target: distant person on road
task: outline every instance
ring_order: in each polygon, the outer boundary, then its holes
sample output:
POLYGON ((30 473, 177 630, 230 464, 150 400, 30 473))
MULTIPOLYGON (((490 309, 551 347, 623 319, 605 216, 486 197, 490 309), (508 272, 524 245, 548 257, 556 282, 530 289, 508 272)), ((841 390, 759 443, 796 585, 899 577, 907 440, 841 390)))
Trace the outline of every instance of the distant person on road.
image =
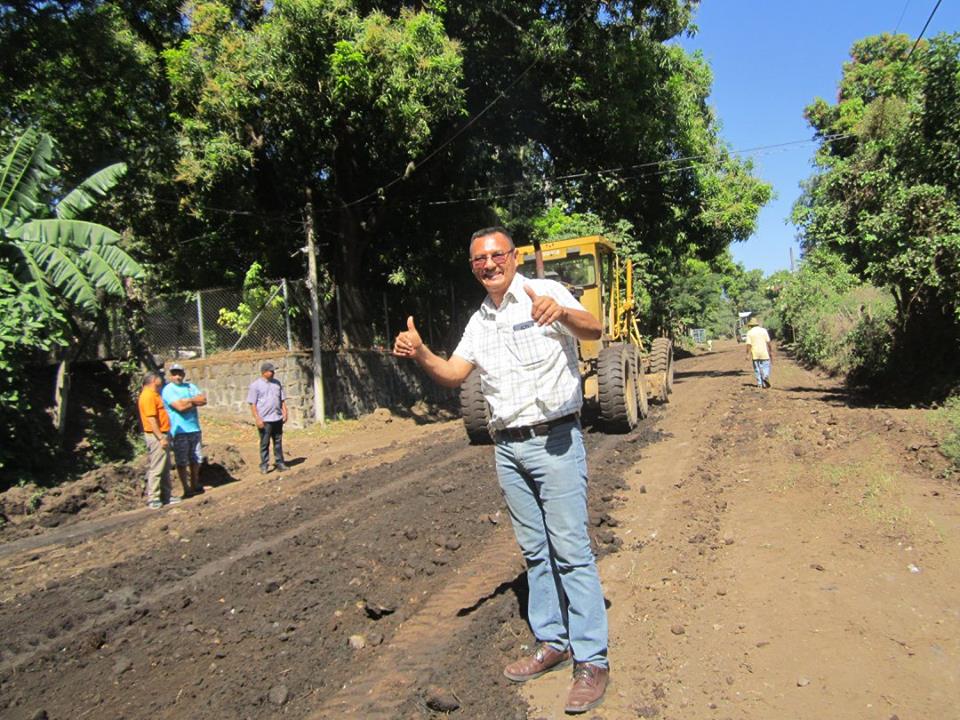
POLYGON ((275 377, 275 366, 270 362, 263 362, 260 367, 261 377, 252 382, 248 389, 247 401, 259 432, 260 472, 265 475, 268 471, 269 450, 272 439, 275 468, 279 473, 289 469, 285 463, 282 446, 283 427, 288 417, 285 392, 282 385, 275 377))
POLYGON ((394 355, 412 358, 438 383, 451 388, 461 385, 475 368, 480 374, 482 390, 491 410, 490 432, 494 440, 497 475, 526 564, 529 589, 528 619, 538 643, 534 653, 505 667, 504 676, 522 683, 574 661, 573 680, 566 704, 567 713, 582 713, 601 704, 609 678, 607 620, 604 597, 587 530, 587 465, 579 416, 582 400, 576 339, 597 340, 603 331, 600 323, 560 283, 544 279, 528 280, 517 273, 517 251, 506 229, 495 227, 478 231, 471 237, 469 259, 474 275, 489 293, 470 320, 451 358, 438 357, 424 344, 411 316, 395 341, 394 355))
POLYGON ((180 497, 172 497, 172 486, 170 474, 170 420, 160 395, 164 383, 160 373, 148 372, 143 377, 141 391, 138 398, 138 408, 148 452, 148 457, 146 490, 148 507, 156 509, 165 504, 175 504, 180 502, 180 497))
POLYGON ((205 492, 199 477, 200 466, 203 460, 201 430, 197 408, 207 404, 207 400, 196 385, 185 381, 186 371, 182 365, 175 363, 169 367, 170 382, 164 387, 161 395, 171 421, 171 435, 177 472, 183 488, 183 497, 187 498, 205 492))
POLYGON ((772 356, 769 335, 756 318, 751 318, 748 323, 749 330, 746 334, 746 342, 747 356, 752 362, 758 388, 769 388, 771 385, 770 381, 771 361, 772 356))

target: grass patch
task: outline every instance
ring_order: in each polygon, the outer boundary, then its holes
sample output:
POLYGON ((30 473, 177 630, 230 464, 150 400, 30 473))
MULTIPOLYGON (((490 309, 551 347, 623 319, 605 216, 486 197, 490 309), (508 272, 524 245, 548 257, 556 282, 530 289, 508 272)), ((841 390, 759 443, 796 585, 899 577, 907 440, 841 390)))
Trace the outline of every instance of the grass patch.
POLYGON ((954 471, 960 470, 960 396, 951 396, 941 408, 933 412, 931 417, 932 423, 939 438, 941 453, 950 461, 954 471))
POLYGON ((912 509, 904 502, 904 492, 897 477, 884 470, 876 463, 848 463, 844 464, 824 464, 819 468, 818 477, 822 483, 853 502, 866 518, 889 531, 904 533, 912 529, 912 509))

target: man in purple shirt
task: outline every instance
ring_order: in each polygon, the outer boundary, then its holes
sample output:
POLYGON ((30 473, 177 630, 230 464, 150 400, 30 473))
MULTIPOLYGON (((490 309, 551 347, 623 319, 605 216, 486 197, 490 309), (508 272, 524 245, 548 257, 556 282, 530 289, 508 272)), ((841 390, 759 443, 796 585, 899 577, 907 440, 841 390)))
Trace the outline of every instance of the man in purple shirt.
POLYGON ((276 471, 281 472, 288 470, 284 460, 282 446, 283 425, 287 421, 288 413, 286 403, 286 396, 281 383, 274 378, 275 366, 268 361, 261 364, 261 377, 255 380, 249 387, 247 401, 250 405, 252 415, 258 428, 260 440, 260 472, 265 475, 268 471, 269 447, 272 438, 275 466, 276 471))

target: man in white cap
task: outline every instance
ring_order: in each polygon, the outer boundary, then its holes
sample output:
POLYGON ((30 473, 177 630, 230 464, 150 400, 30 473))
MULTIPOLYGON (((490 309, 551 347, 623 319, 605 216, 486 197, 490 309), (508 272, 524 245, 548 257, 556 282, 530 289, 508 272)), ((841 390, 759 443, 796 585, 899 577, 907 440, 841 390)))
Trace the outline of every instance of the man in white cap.
POLYGON ((289 468, 285 463, 282 446, 283 427, 288 417, 285 392, 281 383, 274 376, 276 367, 268 361, 260 365, 261 376, 251 383, 248 391, 247 402, 250 406, 251 412, 258 429, 260 438, 260 472, 265 475, 268 471, 269 447, 272 439, 275 468, 279 473, 285 471, 289 468))
POLYGON ((197 386, 185 380, 186 369, 179 363, 173 363, 168 370, 171 382, 164 386, 161 396, 170 418, 172 441, 177 472, 183 487, 185 498, 205 492, 199 478, 199 472, 202 459, 201 430, 197 408, 207 404, 206 395, 202 394, 197 386))

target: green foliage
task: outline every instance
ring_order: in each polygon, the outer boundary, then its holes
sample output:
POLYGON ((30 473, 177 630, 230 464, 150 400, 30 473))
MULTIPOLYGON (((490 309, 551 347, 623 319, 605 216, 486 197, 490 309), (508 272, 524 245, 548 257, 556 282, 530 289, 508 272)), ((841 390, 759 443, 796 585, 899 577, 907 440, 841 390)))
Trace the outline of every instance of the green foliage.
POLYGON ((50 137, 31 129, 15 140, 10 149, 0 162, 0 250, 7 260, 8 268, 21 284, 24 292, 32 292, 48 313, 56 312, 58 301, 85 312, 90 312, 99 306, 97 291, 122 295, 124 277, 141 277, 144 269, 119 246, 120 235, 106 226, 75 219, 77 213, 93 205, 97 194, 102 195, 123 175, 125 168, 122 164, 110 166, 83 183, 58 204, 58 217, 44 218, 49 213, 44 192, 56 180, 58 173, 52 163, 54 146, 50 137))
POLYGON ((33 492, 28 500, 28 506, 31 513, 35 513, 39 508, 47 491, 45 488, 39 488, 33 492))
POLYGON ((123 165, 113 165, 87 179, 57 204, 57 216, 51 217, 50 201, 58 176, 54 162, 54 144, 49 136, 30 129, 15 139, 0 163, 0 430, 6 439, 0 451, 0 471, 26 473, 52 455, 54 449, 43 414, 32 413, 30 399, 22 390, 25 371, 40 354, 68 345, 68 328, 71 317, 88 315, 99 307, 101 294, 122 295, 124 277, 141 277, 144 271, 119 245, 119 234, 105 226, 76 219, 77 214, 89 209, 124 173, 123 165))
POLYGON ((276 314, 282 313, 284 306, 283 296, 279 293, 277 284, 268 282, 264 276, 262 266, 255 261, 250 267, 245 275, 243 287, 243 300, 235 310, 220 308, 218 314, 217 323, 239 335, 244 334, 256 317, 264 311, 272 311, 276 314))
POLYGON ((940 450, 953 465, 955 470, 960 470, 960 396, 955 395, 948 398, 943 405, 934 415, 934 419, 939 428, 940 438, 940 450))
POLYGON ((96 216, 109 226, 132 228, 137 256, 162 289, 195 290, 214 277, 238 284, 254 260, 273 278, 302 274, 303 223, 308 192, 314 208, 323 288, 337 286, 348 336, 378 312, 380 298, 436 286, 439 278, 461 287, 472 282, 462 255, 471 230, 507 219, 523 243, 541 215, 560 212, 599 222, 636 266, 649 333, 671 328, 670 290, 692 260, 713 263, 731 244, 749 237, 771 188, 754 176, 752 166, 730 154, 708 102, 713 76, 705 60, 670 41, 693 27, 696 4, 687 0, 643 0, 627 4, 443 2, 373 3, 356 0, 280 0, 270 3, 150 0, 138 4, 98 0, 84 3, 30 3, 0 19, 0 100, 16 127, 36 125, 61 141, 72 173, 82 175, 126 157, 131 164, 124 190, 96 216))
POLYGON ((960 141, 960 35, 942 35, 920 46, 907 63, 908 38, 881 34, 855 43, 841 81, 839 102, 833 106, 820 99, 807 108, 807 118, 824 141, 817 156, 818 174, 807 183, 805 193, 794 209, 794 219, 802 228, 804 248, 826 247, 840 254, 858 277, 874 285, 891 288, 896 302, 898 327, 903 330, 916 319, 946 307, 956 323, 960 318, 960 162, 957 151, 960 141), (851 137, 831 139, 834 134, 847 134, 851 137))
POLYGON ((895 313, 893 298, 888 292, 860 282, 839 256, 821 248, 804 258, 795 274, 777 278, 775 307, 769 325, 777 328, 782 339, 789 342, 799 360, 822 367, 831 373, 846 375, 851 382, 858 384, 875 382, 886 373, 890 361, 895 313))

